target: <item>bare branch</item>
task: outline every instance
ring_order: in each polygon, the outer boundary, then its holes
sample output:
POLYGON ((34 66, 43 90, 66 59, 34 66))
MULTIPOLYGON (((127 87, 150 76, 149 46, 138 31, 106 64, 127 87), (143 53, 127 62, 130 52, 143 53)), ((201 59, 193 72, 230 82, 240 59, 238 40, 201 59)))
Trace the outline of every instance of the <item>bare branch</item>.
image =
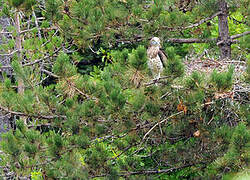
MULTIPOLYGON (((250 31, 246 31, 246 32, 239 34, 233 35, 230 37, 231 41, 231 43, 239 43, 239 41, 237 40, 233 40, 239 38, 246 35, 250 34, 250 31)), ((223 43, 224 43, 224 40, 222 40, 218 42, 217 43, 216 45, 218 46, 223 43)))
POLYGON ((172 76, 161 76, 163 77, 153 79, 151 82, 143 84, 145 85, 143 86, 149 86, 153 84, 155 84, 159 82, 159 80, 170 78, 172 76))
POLYGON ((12 32, 2 32, 4 31, 0 32, 0 34, 12 34, 12 32))
POLYGON ((233 35, 232 34, 231 39, 236 39, 246 35, 250 34, 250 31, 246 31, 246 32, 239 34, 233 35))
POLYGON ((198 22, 194 24, 181 28, 182 29, 186 29, 196 27, 204 23, 205 22, 210 20, 214 18, 222 13, 221 11, 218 12, 212 15, 211 16, 201 20, 198 22))
POLYGON ((58 28, 54 26, 53 27, 47 28, 39 28, 35 27, 30 29, 27 29, 20 32, 20 34, 23 34, 27 32, 32 32, 34 30, 38 30, 39 31, 43 30, 48 31, 57 30, 58 28))
POLYGON ((167 29, 171 31, 178 31, 187 29, 191 28, 196 27, 214 18, 222 13, 221 11, 218 12, 206 18, 201 20, 198 22, 185 27, 180 27, 174 28, 163 26, 164 29, 167 29))
POLYGON ((176 43, 205 43, 212 42, 217 40, 217 38, 207 39, 190 38, 186 39, 169 38, 167 41, 169 42, 176 43))
MULTIPOLYGON (((58 52, 60 52, 58 51, 62 49, 60 48, 58 48, 58 49, 54 51, 52 55, 43 57, 44 58, 38 59, 36 60, 22 65, 22 67, 29 66, 31 66, 35 64, 39 63, 48 58, 53 57, 53 55, 57 53, 58 52)), ((2 69, 8 68, 12 68, 12 66, 8 65, 4 66, 2 66, 0 67, 0 71, 1 73, 2 69)), ((1 55, 5 56, 3 55, 7 56, 10 56, 19 51, 17 50, 15 51, 14 51, 9 54, 0 54, 1 57, 1 55)))
POLYGON ((38 35, 39 39, 42 39, 41 33, 38 22, 36 15, 34 10, 33 9, 32 13, 34 17, 35 21, 35 24, 38 30, 38 35))
POLYGON ((91 99, 97 101, 99 100, 95 97, 93 96, 91 96, 85 93, 79 89, 72 83, 68 80, 65 81, 72 87, 80 94, 88 99, 91 99))
POLYGON ((11 53, 7 54, 0 54, 0 56, 10 56, 19 51, 17 50, 13 51, 11 53))
POLYGON ((53 78, 58 78, 60 77, 51 72, 47 70, 43 69, 41 69, 41 71, 49 75, 50 76, 55 77, 53 78))
POLYGON ((154 128, 162 123, 163 123, 171 118, 173 118, 173 117, 178 115, 184 112, 185 111, 180 111, 180 112, 173 114, 170 116, 166 118, 161 121, 156 123, 144 136, 142 140, 142 143, 144 141, 147 136, 154 128))
POLYGON ((62 115, 46 115, 32 114, 28 114, 21 112, 13 111, 8 108, 4 107, 0 105, 0 109, 13 115, 21 116, 26 117, 32 117, 40 119, 51 119, 60 118, 64 118, 65 120, 66 116, 62 115))
MULTIPOLYGON (((169 169, 155 170, 148 170, 133 172, 128 172, 124 174, 120 174, 117 176, 121 176, 125 177, 133 175, 140 175, 140 174, 144 175, 159 174, 164 173, 168 173, 182 169, 188 167, 195 165, 193 164, 188 164, 178 167, 174 167, 169 169)), ((108 175, 109 174, 103 174, 101 175, 93 176, 90 178, 103 177, 104 177, 108 175)))

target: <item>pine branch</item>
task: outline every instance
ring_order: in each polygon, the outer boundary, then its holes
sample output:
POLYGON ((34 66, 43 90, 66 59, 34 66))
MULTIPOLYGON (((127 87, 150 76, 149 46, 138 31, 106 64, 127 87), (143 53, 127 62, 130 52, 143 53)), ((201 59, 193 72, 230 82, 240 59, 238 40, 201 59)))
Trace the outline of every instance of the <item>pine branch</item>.
MULTIPOLYGON (((166 42, 179 43, 202 43, 215 42, 219 39, 215 38, 206 39, 192 38, 186 38, 188 39, 180 38, 182 39, 176 38, 170 38, 166 40, 168 41, 166 42)), ((197 23, 183 28, 178 29, 170 29, 168 30, 172 31, 178 30, 185 29, 198 26, 202 22, 204 21, 205 23, 205 20, 211 18, 211 17, 215 17, 215 15, 218 15, 222 12, 219 12, 210 17, 200 21, 200 22, 197 23)), ((246 32, 239 34, 231 36, 231 39, 233 40, 249 34, 250 34, 250 31, 246 31, 246 32)), ((130 44, 134 43, 134 41, 132 40, 117 40, 117 42, 120 42, 130 44)), ((217 46, 218 45, 224 42, 225 41, 221 41, 217 42, 217 46)), ((230 42, 233 43, 238 43, 238 41, 232 41, 230 42)), ((143 37, 141 37, 141 39, 139 41, 143 40, 143 37)))
MULTIPOLYGON (((19 51, 17 50, 13 51, 11 53, 5 54, 0 54, 0 56, 10 56, 19 51)), ((11 67, 10 65, 8 68, 11 67)), ((2 65, 1 69, 3 67, 2 65)))
MULTIPOLYGON (((233 35, 230 37, 231 41, 231 43, 237 43, 240 41, 237 40, 233 40, 239 38, 246 35, 250 34, 250 31, 246 31, 246 32, 239 34, 233 35)), ((219 46, 219 45, 224 43, 224 40, 222 40, 216 43, 218 44, 215 45, 219 46)))
POLYGON ((97 98, 93 96, 91 96, 85 93, 76 87, 73 83, 68 80, 65 81, 72 87, 80 94, 88 99, 92 99, 93 100, 98 101, 98 98, 97 98))
POLYGON ((221 11, 220 11, 216 13, 204 19, 203 19, 196 23, 182 28, 181 26, 180 28, 181 30, 191 28, 196 27, 214 18, 222 13, 221 11))
MULTIPOLYGON (((174 43, 202 43, 213 42, 217 41, 217 38, 205 39, 191 38, 185 39, 171 38, 170 38, 166 41, 174 43)), ((230 38, 233 40, 249 34, 250 34, 250 31, 246 31, 246 32, 240 34, 234 35, 233 34, 230 38)), ((225 42, 224 41, 224 40, 217 42, 217 45, 219 45, 225 42)), ((233 43, 237 43, 239 41, 230 41, 233 43)))
POLYGON ((20 32, 20 34, 23 34, 28 32, 32 32, 34 30, 38 30, 39 31, 44 30, 49 31, 56 30, 59 28, 55 26, 48 28, 39 28, 35 27, 30 29, 27 29, 20 32))
POLYGON ((47 74, 52 77, 57 78, 58 78, 60 77, 51 72, 47 70, 43 69, 41 69, 41 72, 43 72, 47 74))
POLYGON ((218 12, 208 17, 203 19, 198 22, 185 27, 170 28, 170 27, 163 26, 163 28, 168 30, 171 31, 178 31, 192 28, 196 27, 214 18, 222 13, 221 11, 218 12))
POLYGON ((0 109, 4 111, 13 115, 21 116, 26 117, 31 117, 39 119, 49 119, 62 118, 66 119, 66 116, 62 115, 42 115, 32 114, 28 114, 21 112, 13 111, 8 108, 4 107, 0 105, 0 109))
MULTIPOLYGON (((46 56, 42 58, 36 60, 22 65, 22 67, 29 66, 31 66, 39 63, 46 59, 47 59, 54 56, 55 54, 61 50, 61 48, 58 48, 58 49, 54 51, 52 55, 46 56)), ((14 51, 8 54, 0 54, 0 56, 10 56, 19 51, 17 50, 14 51)), ((0 71, 1 73, 2 69, 11 68, 13 67, 9 65, 5 65, 7 66, 2 66, 0 67, 0 71)))
POLYGON ((34 10, 33 9, 32 14, 35 20, 35 24, 38 30, 38 35, 39 39, 42 39, 41 33, 38 22, 36 15, 34 10))
POLYGON ((159 80, 170 78, 172 76, 161 76, 163 77, 153 79, 152 82, 146 83, 144 83, 144 86, 149 86, 154 84, 159 83, 159 80))
POLYGON ((192 38, 184 39, 172 38, 167 39, 168 42, 177 43, 206 43, 210 42, 217 41, 217 38, 205 39, 192 38))
MULTIPOLYGON (((185 168, 193 166, 195 164, 188 164, 178 167, 174 167, 169 169, 155 170, 146 170, 142 171, 128 172, 123 174, 119 174, 118 176, 127 177, 133 175, 151 175, 155 174, 168 173, 179 170, 185 168)), ((93 176, 90 178, 104 177, 109 175, 107 174, 103 174, 101 175, 93 176)))
POLYGON ((0 34, 12 34, 12 32, 6 32, 2 31, 1 33, 0 31, 0 34))
MULTIPOLYGON (((176 38, 170 38, 166 40, 168 41, 166 42, 179 43, 201 43, 216 42, 217 40, 217 38, 204 39, 194 38, 186 38, 188 39, 180 38, 182 39, 176 38)), ((231 36, 231 40, 239 38, 246 35, 250 34, 250 31, 246 31, 246 32, 239 34, 231 36)), ((126 40, 122 41, 120 40, 116 42, 123 42, 132 44, 134 42, 130 41, 124 41, 126 40)), ((224 42, 225 41, 221 41, 217 42, 217 44, 218 45, 224 42)), ((237 43, 238 41, 231 41, 231 43, 237 43)), ((190 26, 191 28, 191 25, 190 26)))
POLYGON ((250 34, 250 31, 246 31, 246 32, 239 34, 233 35, 232 34, 231 39, 236 39, 246 35, 250 34))
POLYGON ((184 111, 180 111, 180 112, 173 114, 170 116, 166 118, 161 121, 156 123, 144 136, 142 140, 142 142, 143 142, 150 132, 157 126, 165 122, 171 118, 172 118, 182 113, 184 113, 184 111))

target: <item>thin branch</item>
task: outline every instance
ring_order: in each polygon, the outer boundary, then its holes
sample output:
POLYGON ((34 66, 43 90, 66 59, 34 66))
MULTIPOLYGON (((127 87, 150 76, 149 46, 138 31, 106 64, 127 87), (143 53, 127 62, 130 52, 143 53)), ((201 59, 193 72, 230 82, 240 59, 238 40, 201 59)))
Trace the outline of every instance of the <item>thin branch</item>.
MULTIPOLYGON (((32 66, 33 65, 41 62, 46 59, 54 56, 54 54, 55 54, 62 48, 59 48, 55 51, 54 51, 52 55, 43 57, 44 58, 38 59, 36 60, 22 65, 22 67, 28 66, 32 66)), ((4 66, 2 66, 0 67, 0 71, 1 73, 2 69, 8 68, 12 68, 12 66, 8 65, 4 66)), ((4 57, 4 55, 6 56, 10 56, 14 54, 16 52, 18 52, 18 50, 14 51, 12 53, 8 54, 2 54, 4 57)), ((1 57, 1 53, 0 55, 1 57)))
POLYGON ((32 117, 40 119, 51 119, 60 118, 64 118, 65 120, 66 116, 62 115, 40 115, 32 114, 28 114, 21 112, 13 111, 8 108, 4 107, 0 105, 0 109, 13 115, 28 117, 32 117))
POLYGON ((34 30, 38 30, 39 31, 44 30, 48 31, 55 30, 59 29, 55 26, 48 28, 39 28, 35 27, 30 29, 27 29, 20 32, 20 34, 23 34, 28 32, 32 32, 34 30))
POLYGON ((32 13, 35 20, 35 24, 38 30, 38 35, 39 39, 42 39, 41 33, 38 22, 36 15, 34 10, 33 9, 32 13))
POLYGON ((89 48, 94 54, 98 54, 98 51, 94 51, 89 44, 89 48))
POLYGON ((7 54, 0 54, 0 56, 10 56, 19 51, 17 50, 13 51, 11 53, 7 54))
MULTIPOLYGON (((155 170, 149 170, 139 171, 133 172, 129 172, 122 174, 118 174, 118 176, 122 176, 125 177, 133 175, 150 175, 155 174, 168 173, 182 169, 188 167, 195 165, 193 164, 186 164, 188 165, 184 165, 179 167, 174 167, 169 169, 155 170)), ((109 175, 107 174, 103 174, 101 175, 93 176, 90 178, 104 177, 109 175)))
POLYGON ((0 34, 12 34, 12 32, 6 32, 2 31, 1 33, 0 31, 0 34))
MULTIPOLYGON (((240 41, 236 40, 233 40, 239 38, 246 35, 250 34, 250 31, 246 31, 246 32, 239 34, 233 35, 230 37, 231 41, 231 43, 237 43, 240 41)), ((219 45, 224 43, 224 40, 222 40, 218 42, 216 44, 218 47, 219 45)))
POLYGON ((157 126, 165 122, 171 118, 172 118, 182 113, 184 113, 184 111, 180 111, 180 112, 173 114, 170 116, 166 118, 161 121, 156 123, 144 136, 142 140, 142 142, 143 142, 150 132, 157 126))
POLYGON ((30 128, 34 128, 35 126, 35 128, 44 126, 49 127, 53 125, 50 123, 43 123, 45 124, 41 124, 29 125, 26 127, 30 128))
POLYGON ((78 93, 82 95, 88 99, 92 99, 93 100, 98 101, 98 98, 94 97, 95 96, 91 96, 87 94, 86 94, 75 86, 75 85, 68 80, 66 80, 68 84, 74 88, 78 93))
POLYGON ((246 31, 246 32, 239 34, 233 35, 232 34, 231 39, 236 39, 246 35, 250 34, 250 31, 246 31))
POLYGON ((178 31, 187 29, 196 27, 214 18, 222 13, 223 12, 219 11, 218 12, 206 18, 201 20, 198 22, 185 27, 180 27, 174 28, 163 26, 164 29, 168 29, 170 31, 178 31))
POLYGON ((160 97, 160 99, 162 99, 166 97, 167 96, 171 95, 173 93, 171 92, 166 92, 165 94, 160 97))
POLYGON ((50 76, 51 76, 55 78, 59 78, 60 77, 55 74, 47 70, 43 69, 41 69, 41 71, 49 75, 50 76))
POLYGON ((207 21, 208 21, 214 18, 222 13, 221 11, 218 12, 212 15, 211 16, 201 20, 198 22, 194 24, 181 28, 179 29, 186 29, 196 27, 206 22, 207 21))
MULTIPOLYGON (((186 38, 188 39, 181 38, 183 39, 175 38, 170 38, 166 40, 168 41, 166 42, 179 43, 202 43, 215 42, 219 39, 215 38, 206 39, 192 38, 186 38)), ((230 37, 232 39, 231 43, 237 43, 239 42, 233 39, 236 39, 246 35, 250 34, 250 31, 246 31, 246 32, 240 34, 234 35, 230 37)), ((218 44, 218 45, 224 42, 225 41, 220 41, 216 43, 218 44)), ((129 42, 132 43, 132 41, 129 42)), ((123 42, 125 42, 124 40, 123 42)))
POLYGON ((144 86, 149 86, 153 84, 155 84, 159 82, 159 80, 170 78, 172 76, 161 76, 163 77, 153 79, 152 82, 146 83, 144 83, 144 86))
POLYGON ((114 157, 109 160, 114 160, 118 158, 123 154, 129 150, 133 147, 139 144, 137 144, 136 142, 136 144, 132 144, 128 146, 120 153, 114 157))
POLYGON ((192 38, 184 39, 171 38, 167 39, 168 42, 177 43, 206 43, 210 42, 217 41, 217 38, 205 39, 192 38))

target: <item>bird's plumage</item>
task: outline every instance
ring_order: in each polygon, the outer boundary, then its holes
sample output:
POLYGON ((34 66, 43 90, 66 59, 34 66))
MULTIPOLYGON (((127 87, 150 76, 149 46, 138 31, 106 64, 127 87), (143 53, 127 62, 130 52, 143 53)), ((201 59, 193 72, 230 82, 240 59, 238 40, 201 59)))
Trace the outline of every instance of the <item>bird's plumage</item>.
POLYGON ((153 37, 150 41, 149 46, 147 50, 148 64, 148 66, 152 73, 154 79, 158 79, 160 78, 160 74, 162 73, 164 65, 167 59, 165 54, 161 50, 160 39, 157 37, 153 37))

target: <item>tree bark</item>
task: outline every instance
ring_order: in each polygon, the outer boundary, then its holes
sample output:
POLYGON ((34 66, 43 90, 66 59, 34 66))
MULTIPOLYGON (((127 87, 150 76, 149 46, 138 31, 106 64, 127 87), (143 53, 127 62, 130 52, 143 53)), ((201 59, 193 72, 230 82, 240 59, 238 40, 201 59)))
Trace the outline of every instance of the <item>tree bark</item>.
POLYGON ((231 58, 231 39, 229 35, 228 17, 228 9, 227 4, 225 0, 219 0, 219 9, 222 13, 218 15, 218 17, 219 23, 218 21, 219 29, 219 33, 218 42, 222 42, 218 44, 218 45, 220 49, 220 55, 222 59, 229 58, 231 58))
MULTIPOLYGON (((19 63, 21 64, 22 58, 21 49, 22 51, 22 45, 21 41, 22 43, 21 35, 20 20, 19 12, 17 11, 15 15, 15 23, 17 34, 16 41, 16 45, 18 56, 19 63)), ((19 76, 18 79, 18 93, 19 93, 23 94, 24 92, 24 85, 23 78, 22 80, 19 76)))

